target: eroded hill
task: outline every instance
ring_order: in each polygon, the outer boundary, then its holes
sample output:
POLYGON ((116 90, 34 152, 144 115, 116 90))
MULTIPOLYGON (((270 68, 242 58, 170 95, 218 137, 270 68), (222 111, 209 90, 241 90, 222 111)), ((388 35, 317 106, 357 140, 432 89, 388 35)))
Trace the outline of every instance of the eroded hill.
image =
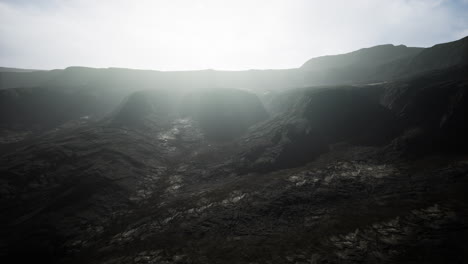
POLYGON ((90 89, 49 87, 8 89, 1 92, 2 108, 1 124, 9 133, 2 142, 0 156, 0 255, 10 263, 324 263, 464 263, 468 258, 464 250, 468 245, 468 212, 466 192, 468 185, 467 133, 468 101, 468 70, 462 62, 453 66, 420 73, 379 84, 341 85, 299 88, 259 96, 246 90, 203 87, 207 89, 136 87, 118 89, 112 104, 104 104, 109 88, 90 89))

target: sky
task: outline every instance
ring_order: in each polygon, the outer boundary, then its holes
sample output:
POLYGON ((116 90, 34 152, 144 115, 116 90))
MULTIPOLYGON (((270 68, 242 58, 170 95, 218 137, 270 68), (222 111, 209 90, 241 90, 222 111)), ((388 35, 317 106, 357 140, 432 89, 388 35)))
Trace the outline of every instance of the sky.
POLYGON ((324 1, 306 0, 0 0, 0 66, 36 69, 56 69, 71 66, 83 66, 103 68, 112 67, 164 70, 192 70, 209 69, 228 70, 296 68, 312 57, 344 53, 366 47, 387 44, 427 47, 440 43, 452 41, 468 36, 468 0, 330 0, 324 1))

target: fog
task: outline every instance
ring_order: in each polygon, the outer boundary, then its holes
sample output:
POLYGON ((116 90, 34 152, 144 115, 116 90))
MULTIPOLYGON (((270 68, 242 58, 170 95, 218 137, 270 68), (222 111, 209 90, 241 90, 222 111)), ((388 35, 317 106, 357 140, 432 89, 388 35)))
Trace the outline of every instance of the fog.
POLYGON ((64 68, 70 66, 107 67, 118 67, 165 70, 186 70, 209 69, 229 70, 291 68, 300 67, 307 59, 318 56, 348 52, 361 48, 387 43, 426 47, 460 38, 467 35, 468 21, 466 14, 468 4, 466 0, 397 0, 393 1, 375 0, 341 1, 271 0, 251 1, 244 0, 228 1, 205 0, 201 1, 132 1, 128 0, 110 1, 72 0, 68 1, 58 0, 20 1, 0 0, 0 65, 10 67, 44 69, 64 68))
POLYGON ((390 263, 468 263, 468 136, 468 0, 333 0, 327 1, 293 0, 0 0, 0 258, 5 263, 179 264, 390 263))

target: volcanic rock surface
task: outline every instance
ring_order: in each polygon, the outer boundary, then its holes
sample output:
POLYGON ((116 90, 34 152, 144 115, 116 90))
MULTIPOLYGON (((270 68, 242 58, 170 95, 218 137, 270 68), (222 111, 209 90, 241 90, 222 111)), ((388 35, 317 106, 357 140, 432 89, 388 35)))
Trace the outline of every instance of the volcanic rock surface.
MULTIPOLYGON (((43 86, 0 90, 0 258, 5 263, 297 263, 466 263, 468 243, 468 164, 467 147, 468 71, 463 61, 451 57, 438 65, 435 54, 428 71, 377 83, 308 87, 260 95, 266 107, 253 92, 235 89, 152 86, 163 73, 110 69, 70 69, 48 73, 20 72, 3 75, 9 83, 29 83, 35 78, 44 78, 43 86), (122 88, 132 80, 147 77, 138 87, 122 88), (71 83, 73 87, 59 88, 61 83, 71 83), (19 76, 31 76, 23 81, 19 76)), ((421 61, 420 57, 437 52, 441 47, 421 51, 399 47, 395 51, 411 51, 405 63, 421 61)), ((466 49, 464 39, 443 47, 462 55, 466 49)), ((190 84, 191 80, 172 80, 171 84, 190 84)), ((196 79, 196 73, 179 73, 196 79)))

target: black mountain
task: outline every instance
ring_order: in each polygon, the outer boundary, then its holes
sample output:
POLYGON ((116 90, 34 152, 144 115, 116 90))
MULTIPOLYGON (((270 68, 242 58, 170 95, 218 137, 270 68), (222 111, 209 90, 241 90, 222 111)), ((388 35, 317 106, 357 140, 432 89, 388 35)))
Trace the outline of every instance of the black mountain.
POLYGON ((267 71, 221 72, 211 70, 194 72, 166 72, 114 69, 68 68, 64 70, 1 73, 0 108, 0 256, 7 263, 419 263, 465 263, 468 259, 468 210, 466 192, 468 185, 468 78, 467 37, 461 40, 424 49, 385 45, 345 54, 312 59, 299 69, 267 71))

